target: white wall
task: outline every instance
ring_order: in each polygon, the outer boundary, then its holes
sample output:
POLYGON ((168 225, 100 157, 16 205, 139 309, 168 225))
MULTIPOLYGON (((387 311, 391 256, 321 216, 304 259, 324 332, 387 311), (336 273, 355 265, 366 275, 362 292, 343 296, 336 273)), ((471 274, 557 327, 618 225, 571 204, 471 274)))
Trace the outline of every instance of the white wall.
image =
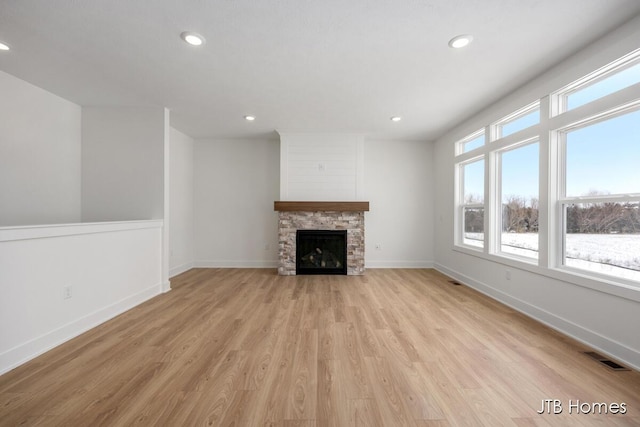
MULTIPOLYGON (((209 140, 196 140, 194 157, 195 169, 195 251, 196 267, 275 267, 277 263, 277 213, 273 211, 273 202, 279 199, 279 141, 209 140)), ((433 265, 434 254, 433 239, 433 143, 405 141, 364 141, 364 199, 370 201, 371 211, 365 214, 366 267, 429 267, 433 265), (381 243, 381 250, 375 250, 375 243, 381 243)))
POLYGON ((171 127, 170 140, 170 219, 169 223, 170 239, 170 256, 169 260, 170 278, 193 267, 194 263, 194 152, 194 140, 188 136, 171 127))
POLYGON ((436 268, 471 286, 500 300, 628 364, 640 369, 640 335, 637 330, 640 320, 640 292, 627 289, 621 290, 618 296, 589 288, 584 280, 576 276, 554 272, 537 267, 519 268, 517 264, 474 256, 453 250, 454 184, 454 142, 469 133, 573 81, 637 48, 640 37, 640 18, 636 18, 616 31, 580 52, 496 104, 488 107, 438 140, 435 149, 436 188, 435 195, 435 242, 436 268), (512 273, 511 281, 506 280, 505 271, 508 267, 512 273))
POLYGON ((165 214, 164 197, 165 112, 164 108, 150 107, 84 107, 82 113, 82 222, 152 219, 163 219, 165 214))
POLYGON ((136 222, 0 228, 0 341, 0 370, 1 374, 158 294, 161 290, 161 259, 162 221, 144 221, 136 222), (71 298, 63 299, 63 288, 71 286, 71 298))
POLYGON ((365 166, 365 199, 370 201, 370 211, 365 214, 365 264, 367 268, 384 267, 402 267, 411 268, 432 267, 434 258, 433 213, 434 182, 433 161, 433 144, 428 142, 366 140, 364 150, 365 166), (380 244, 380 249, 376 249, 376 244, 380 244))
POLYGON ((165 190, 168 112, 161 108, 83 108, 0 71, 0 240, 0 374, 125 311, 168 288, 166 252, 162 249, 168 240, 162 221, 83 223, 79 221, 107 221, 125 219, 167 217, 165 190), (64 287, 71 287, 72 298, 63 299, 64 287))
POLYGON ((275 140, 196 140, 195 147, 195 251, 196 267, 277 267, 277 214, 274 210, 274 201, 279 199, 279 142, 275 140))
POLYGON ((1 71, 0 72, 0 226, 65 223, 79 222, 80 218, 80 185, 81 107, 1 71))
POLYGON ((364 175, 363 136, 358 134, 308 133, 280 133, 280 201, 348 201, 363 200, 364 188, 364 175))

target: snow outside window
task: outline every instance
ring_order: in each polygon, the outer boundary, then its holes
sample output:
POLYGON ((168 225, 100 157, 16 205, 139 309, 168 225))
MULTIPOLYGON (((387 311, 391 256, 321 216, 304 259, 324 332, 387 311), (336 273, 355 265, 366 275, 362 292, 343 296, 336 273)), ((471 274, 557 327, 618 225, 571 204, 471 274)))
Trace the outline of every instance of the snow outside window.
POLYGON ((565 131, 561 135, 565 156, 564 195, 561 202, 563 222, 563 240, 562 265, 598 274, 640 281, 640 167, 640 109, 591 122, 585 125, 565 131))
POLYGON ((539 175, 539 145, 537 141, 512 147, 499 152, 500 178, 500 197, 501 203, 499 251, 503 253, 522 257, 538 259, 539 193, 538 187, 539 175))
POLYGON ((462 243, 473 247, 480 248, 484 248, 484 158, 460 165, 460 172, 462 187, 461 215, 462 221, 462 243))

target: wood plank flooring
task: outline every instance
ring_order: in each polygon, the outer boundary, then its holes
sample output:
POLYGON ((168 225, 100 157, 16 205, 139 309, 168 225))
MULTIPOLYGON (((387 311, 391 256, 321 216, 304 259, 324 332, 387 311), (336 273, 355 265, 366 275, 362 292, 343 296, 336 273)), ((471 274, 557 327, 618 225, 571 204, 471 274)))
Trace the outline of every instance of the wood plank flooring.
POLYGON ((272 269, 194 269, 171 280, 173 291, 157 297, 0 377, 0 426, 64 426, 366 426, 640 426, 640 373, 633 371, 615 372, 580 353, 590 349, 464 286, 454 286, 435 270, 368 270, 365 276, 277 276, 272 269), (580 413, 568 406, 577 403, 625 403, 626 414, 580 413), (559 399, 563 409, 562 414, 538 414, 544 399, 559 399))

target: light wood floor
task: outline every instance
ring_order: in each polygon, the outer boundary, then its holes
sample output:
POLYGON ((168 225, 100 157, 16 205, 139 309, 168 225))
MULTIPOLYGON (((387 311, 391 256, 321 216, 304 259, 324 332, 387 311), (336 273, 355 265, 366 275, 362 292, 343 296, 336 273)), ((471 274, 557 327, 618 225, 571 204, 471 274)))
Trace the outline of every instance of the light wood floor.
POLYGON ((194 269, 172 280, 173 289, 0 377, 0 426, 34 425, 51 426, 120 426, 143 425, 184 426, 214 425, 337 426, 640 426, 640 372, 615 372, 582 354, 587 348, 463 286, 455 286, 434 270, 368 270, 365 276, 318 276, 278 277, 273 270, 243 269, 194 269), (626 415, 569 414, 569 403, 626 403, 626 415), (543 399, 559 399, 564 407, 562 415, 537 414, 543 399))

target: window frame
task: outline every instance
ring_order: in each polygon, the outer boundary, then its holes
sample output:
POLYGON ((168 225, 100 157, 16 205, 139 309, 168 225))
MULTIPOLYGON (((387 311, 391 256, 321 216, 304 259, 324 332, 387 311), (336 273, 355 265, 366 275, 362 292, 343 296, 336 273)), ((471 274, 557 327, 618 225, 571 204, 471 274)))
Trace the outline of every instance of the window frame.
POLYGON ((482 128, 470 134, 464 138, 455 143, 456 149, 456 155, 460 155, 469 153, 480 149, 487 144, 485 128, 482 128), (485 138, 483 145, 467 151, 465 151, 465 145, 470 142, 482 136, 486 137, 485 138))
POLYGON ((537 110, 541 113, 541 104, 539 99, 515 111, 493 123, 490 127, 490 133, 491 137, 489 141, 494 142, 509 137, 532 127, 539 125, 541 120, 541 114, 540 115, 538 123, 526 127, 518 130, 507 135, 503 135, 503 127, 508 124, 513 122, 537 110))
MULTIPOLYGON (((616 74, 634 66, 640 64, 640 49, 636 49, 628 54, 586 75, 551 93, 551 116, 554 117, 574 110, 597 101, 603 97, 594 99, 588 103, 570 110, 567 109, 568 99, 569 96, 598 83, 616 74)), ((609 96, 615 93, 630 88, 626 87, 603 96, 604 97, 609 96)))
POLYGON ((485 205, 486 203, 486 190, 484 191, 483 202, 473 203, 466 203, 465 198, 465 189, 464 184, 465 180, 464 171, 465 166, 478 162, 483 162, 484 175, 486 176, 487 160, 483 153, 480 155, 476 155, 456 164, 456 174, 458 181, 456 198, 457 200, 456 217, 457 227, 453 227, 457 230, 455 240, 457 244, 474 251, 483 251, 486 246, 486 214, 487 210, 485 205), (483 209, 484 226, 483 227, 484 238, 482 246, 477 246, 465 243, 465 209, 483 209))
MULTIPOLYGON (((564 197, 565 179, 563 143, 560 139, 559 132, 577 128, 627 112, 640 107, 640 83, 629 86, 570 110, 558 113, 558 97, 568 90, 576 90, 613 74, 640 61, 640 48, 617 60, 519 109, 494 122, 490 122, 481 129, 468 134, 454 143, 453 162, 456 180, 460 179, 458 171, 458 166, 484 156, 485 161, 484 234, 484 248, 478 248, 463 244, 464 222, 460 192, 462 184, 456 181, 454 200, 454 225, 452 250, 507 266, 640 302, 640 281, 600 274, 563 265, 566 227, 563 216, 564 204, 577 201, 564 197), (502 225, 497 222, 496 215, 501 177, 497 152, 537 138, 539 142, 539 198, 538 227, 539 247, 538 259, 520 257, 499 251, 500 241, 495 231, 502 225), (536 104, 540 110, 540 120, 538 124, 517 131, 501 138, 497 138, 496 126, 526 114, 536 108, 536 104), (462 144, 478 136, 483 130, 485 134, 485 145, 465 153, 461 150, 462 144)), ((633 203, 637 201, 635 194, 630 197, 623 196, 621 201, 633 203)), ((577 202, 585 202, 584 197, 577 202)))
POLYGON ((556 207, 559 229, 561 236, 556 245, 557 249, 554 264, 557 269, 589 275, 605 280, 613 280, 640 288, 640 280, 637 281, 616 276, 609 275, 566 265, 566 241, 567 219, 566 214, 568 206, 576 204, 621 203, 640 203, 640 193, 619 194, 606 194, 590 196, 566 196, 567 172, 567 142, 566 137, 569 132, 581 129, 628 114, 640 111, 640 102, 633 102, 586 118, 578 122, 552 131, 559 146, 558 155, 559 166, 557 180, 559 188, 556 207))

